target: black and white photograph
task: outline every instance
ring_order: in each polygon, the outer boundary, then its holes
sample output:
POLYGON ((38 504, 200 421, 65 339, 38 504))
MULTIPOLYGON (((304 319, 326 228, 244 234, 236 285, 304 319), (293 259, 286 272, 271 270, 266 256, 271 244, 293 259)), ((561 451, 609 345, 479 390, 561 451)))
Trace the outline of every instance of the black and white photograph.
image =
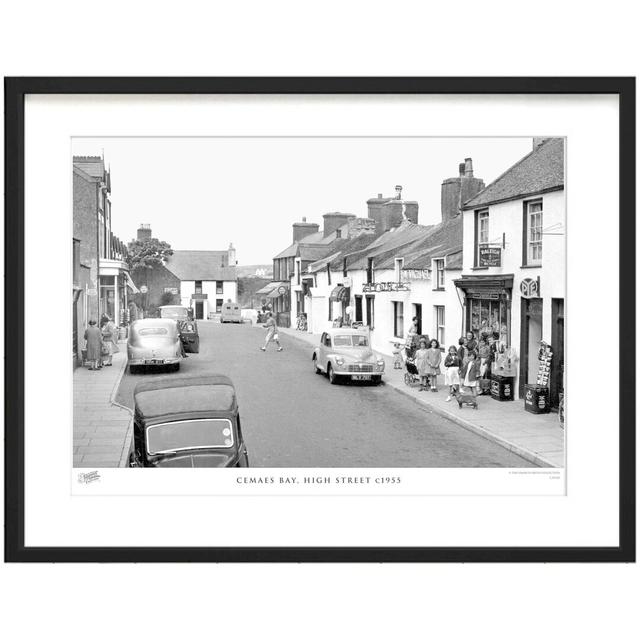
MULTIPOLYGON (((69 167, 73 182, 72 276, 73 464, 85 484, 93 480, 81 470, 104 468, 240 467, 275 468, 449 468, 565 468, 565 399, 566 209, 565 186, 566 140, 562 137, 524 135, 520 137, 77 137, 72 140, 69 167)), ((399 481, 387 473, 384 482, 399 481)))

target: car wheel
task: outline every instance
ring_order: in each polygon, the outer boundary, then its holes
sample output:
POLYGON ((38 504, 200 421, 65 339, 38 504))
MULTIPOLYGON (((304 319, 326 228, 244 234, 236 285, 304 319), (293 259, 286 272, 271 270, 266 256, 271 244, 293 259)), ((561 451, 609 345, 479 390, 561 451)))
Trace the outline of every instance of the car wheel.
POLYGON ((338 383, 338 377, 329 363, 327 366, 327 373, 330 383, 334 385, 338 383))
POLYGON ((380 385, 382 381, 382 376, 373 376, 372 379, 372 383, 375 385, 380 385))
POLYGON ((138 373, 138 367, 133 365, 129 365, 129 373, 132 375, 138 373))
POLYGON ((173 367, 173 371, 178 372, 180 369, 180 363, 178 362, 179 363, 175 363, 173 367))

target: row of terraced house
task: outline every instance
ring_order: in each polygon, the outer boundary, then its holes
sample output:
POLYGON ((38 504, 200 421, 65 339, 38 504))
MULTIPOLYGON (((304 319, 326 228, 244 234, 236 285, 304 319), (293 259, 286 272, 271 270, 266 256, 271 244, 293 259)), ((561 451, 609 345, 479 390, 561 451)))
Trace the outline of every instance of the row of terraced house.
POLYGON ((306 314, 308 332, 319 334, 331 326, 360 322, 369 327, 373 348, 389 355, 397 342, 403 342, 413 317, 418 318, 418 332, 436 338, 444 350, 470 331, 478 337, 492 334, 512 359, 515 392, 523 398, 525 384, 535 384, 538 371, 538 356, 541 340, 552 346, 553 354, 549 384, 552 405, 556 405, 564 390, 565 222, 564 165, 564 140, 559 138, 533 138, 533 150, 488 185, 474 175, 471 157, 459 165, 458 175, 441 182, 441 221, 434 225, 420 225, 418 202, 404 200, 399 185, 394 196, 367 199, 367 217, 338 212, 323 214, 323 227, 305 220, 293 224, 292 243, 273 259, 273 281, 258 293, 269 303, 280 326, 295 326, 299 314, 306 314))

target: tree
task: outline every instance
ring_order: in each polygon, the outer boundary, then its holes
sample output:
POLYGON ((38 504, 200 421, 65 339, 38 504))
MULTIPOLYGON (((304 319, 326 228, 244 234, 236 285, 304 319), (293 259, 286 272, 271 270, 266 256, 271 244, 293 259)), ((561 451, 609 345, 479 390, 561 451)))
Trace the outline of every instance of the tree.
POLYGON ((132 272, 140 269, 151 269, 155 266, 162 265, 168 257, 172 255, 173 251, 171 247, 167 242, 161 241, 155 238, 150 238, 143 241, 135 240, 128 244, 128 253, 127 260, 129 267, 132 272))

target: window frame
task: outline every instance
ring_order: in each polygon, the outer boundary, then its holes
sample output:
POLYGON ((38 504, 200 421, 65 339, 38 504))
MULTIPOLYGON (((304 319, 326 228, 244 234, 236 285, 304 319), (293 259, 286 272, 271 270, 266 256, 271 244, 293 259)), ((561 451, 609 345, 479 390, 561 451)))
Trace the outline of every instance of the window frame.
POLYGON ((480 247, 489 245, 490 219, 490 213, 488 208, 475 210, 474 257, 474 266, 478 268, 480 264, 479 255, 480 247), (483 233, 482 224, 486 219, 486 240, 481 241, 481 234, 483 233))
POLYGON ((537 198, 523 201, 523 266, 542 266, 543 244, 543 231, 544 209, 543 198, 537 198), (531 241, 531 219, 534 215, 539 215, 540 219, 539 227, 539 240, 531 241), (540 257, 535 259, 531 257, 531 250, 534 243, 539 246, 540 252, 540 257), (531 211, 531 207, 535 205, 540 205, 540 211, 531 211))
POLYGON ((441 348, 445 344, 446 334, 446 310, 445 305, 434 305, 435 327, 435 335, 441 348), (441 318, 439 317, 441 312, 441 318))
POLYGON ((435 276, 434 281, 434 285, 433 290, 441 291, 445 289, 445 269, 446 265, 444 256, 441 258, 436 258, 432 260, 432 272, 435 276), (440 275, 442 278, 442 282, 440 282, 440 275), (439 265, 443 266, 440 270, 439 265))
POLYGON ((401 339, 405 338, 404 337, 404 301, 396 301, 392 301, 393 305, 393 313, 394 333, 394 337, 401 339))

